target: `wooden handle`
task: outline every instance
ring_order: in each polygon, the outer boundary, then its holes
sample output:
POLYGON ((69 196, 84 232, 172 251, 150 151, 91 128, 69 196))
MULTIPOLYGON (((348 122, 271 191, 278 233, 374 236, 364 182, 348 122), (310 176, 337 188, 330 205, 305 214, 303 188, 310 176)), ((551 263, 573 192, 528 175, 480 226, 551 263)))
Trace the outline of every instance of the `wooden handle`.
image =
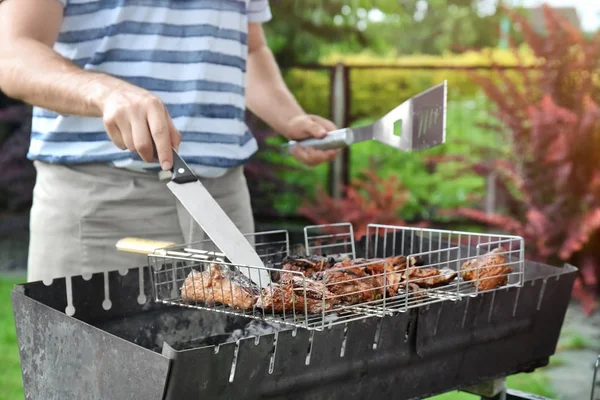
POLYGON ((122 239, 117 242, 116 246, 119 251, 141 254, 152 254, 157 250, 177 245, 173 242, 160 241, 140 238, 131 237, 127 237, 122 239))

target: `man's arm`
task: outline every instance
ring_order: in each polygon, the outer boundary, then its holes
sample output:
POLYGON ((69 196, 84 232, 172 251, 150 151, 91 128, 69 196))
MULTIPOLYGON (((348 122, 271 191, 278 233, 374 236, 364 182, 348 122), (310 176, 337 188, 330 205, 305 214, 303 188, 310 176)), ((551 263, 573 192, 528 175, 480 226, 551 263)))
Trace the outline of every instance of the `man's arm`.
MULTIPOLYGON (((248 23, 248 54, 247 69, 246 102, 248 109, 288 139, 298 140, 313 137, 320 138, 325 136, 327 132, 336 129, 333 123, 319 116, 306 114, 287 87, 282 77, 274 57, 267 45, 261 23, 248 23)), ((337 151, 320 151, 310 148, 295 146, 292 153, 296 158, 308 165, 315 165, 332 159, 337 155, 337 151)))
POLYGON ((146 162, 152 161, 155 146, 163 169, 169 169, 172 164, 171 147, 179 146, 180 136, 161 101, 152 93, 109 75, 83 70, 53 51, 52 47, 58 37, 63 15, 62 5, 56 0, 0 0, 0 90, 10 97, 63 114, 71 114, 90 117, 102 117, 109 137, 120 148, 138 152, 146 162))

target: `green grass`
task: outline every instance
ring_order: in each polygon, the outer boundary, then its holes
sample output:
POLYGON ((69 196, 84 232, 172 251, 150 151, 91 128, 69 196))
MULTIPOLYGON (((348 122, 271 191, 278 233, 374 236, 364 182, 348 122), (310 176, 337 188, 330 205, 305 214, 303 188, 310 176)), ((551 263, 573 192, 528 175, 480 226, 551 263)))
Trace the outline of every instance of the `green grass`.
MULTIPOLYGON (((509 376, 506 383, 507 387, 513 389, 550 398, 556 398, 556 395, 551 388, 551 385, 549 380, 544 373, 542 368, 541 369, 531 373, 523 373, 509 376)), ((462 392, 455 391, 428 398, 428 400, 479 400, 482 397, 462 392)))
MULTIPOLYGON (((22 283, 25 279, 7 278, 0 277, 0 396, 1 400, 20 400, 24 398, 17 342, 12 309, 9 293, 15 283, 22 283)), ((554 398, 555 394, 551 390, 550 382, 544 373, 544 368, 531 373, 522 373, 508 377, 507 382, 508 387, 543 396, 554 398)), ((479 397, 465 393, 456 391, 429 398, 432 400, 479 400, 479 397)), ((553 357, 553 361, 548 368, 561 363, 560 359, 553 357)))
POLYGON ((22 381, 17 340, 15 331, 12 304, 10 298, 10 291, 15 283, 21 283, 26 279, 5 278, 0 277, 0 399, 7 400, 20 400, 24 399, 24 394, 22 388, 22 381))
POLYGON ((580 350, 585 349, 590 347, 590 344, 587 339, 576 333, 568 331, 563 331, 561 337, 557 346, 557 351, 570 350, 580 350))

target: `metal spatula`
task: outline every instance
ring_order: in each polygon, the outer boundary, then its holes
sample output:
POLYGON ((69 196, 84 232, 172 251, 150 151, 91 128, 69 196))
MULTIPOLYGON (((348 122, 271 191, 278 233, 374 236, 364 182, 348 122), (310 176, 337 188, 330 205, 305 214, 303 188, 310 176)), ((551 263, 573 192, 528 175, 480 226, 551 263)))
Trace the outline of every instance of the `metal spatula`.
POLYGON ((207 235, 232 263, 240 266, 240 271, 258 285, 264 287, 270 283, 270 275, 264 267, 264 263, 254 248, 248 240, 239 230, 200 181, 190 168, 183 160, 175 149, 173 149, 173 175, 171 181, 166 184, 169 189, 182 204, 207 235))
POLYGON ((403 151, 421 150, 433 147, 445 142, 447 90, 447 81, 444 82, 410 98, 395 108, 373 124, 357 128, 345 128, 332 131, 323 139, 310 139, 299 141, 291 141, 283 146, 290 148, 297 145, 323 150, 336 149, 369 140, 374 140, 396 148, 403 151))

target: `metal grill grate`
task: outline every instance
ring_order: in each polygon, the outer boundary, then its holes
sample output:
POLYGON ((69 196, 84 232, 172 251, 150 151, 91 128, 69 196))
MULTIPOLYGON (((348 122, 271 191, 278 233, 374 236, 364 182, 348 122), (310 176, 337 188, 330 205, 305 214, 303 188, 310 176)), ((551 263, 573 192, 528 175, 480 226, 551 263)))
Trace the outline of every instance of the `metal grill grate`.
POLYGON ((208 241, 156 250, 150 257, 155 301, 231 314, 316 330, 322 330, 330 326, 371 317, 379 317, 442 301, 455 301, 484 292, 522 285, 524 277, 524 258, 523 239, 517 236, 473 233, 372 224, 367 227, 364 258, 358 258, 353 226, 347 223, 305 226, 305 247, 301 254, 290 254, 289 232, 282 230, 247 235, 264 262, 273 282, 251 282, 239 271, 264 268, 233 265, 208 241))

